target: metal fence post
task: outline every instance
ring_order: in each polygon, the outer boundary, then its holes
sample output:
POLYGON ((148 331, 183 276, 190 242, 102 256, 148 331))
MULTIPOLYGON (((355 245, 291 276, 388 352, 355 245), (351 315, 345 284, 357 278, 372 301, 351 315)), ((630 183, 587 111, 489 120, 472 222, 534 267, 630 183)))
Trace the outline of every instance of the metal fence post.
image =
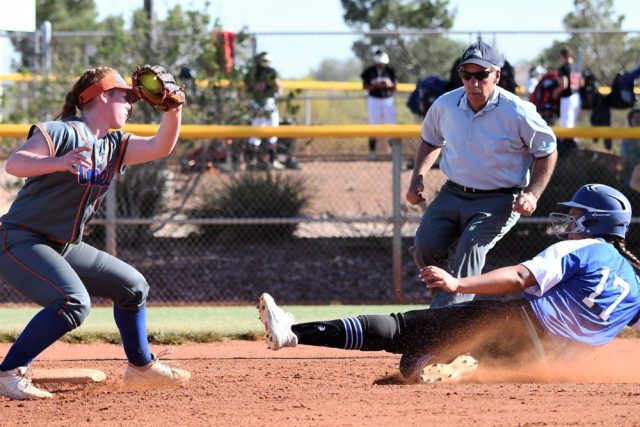
POLYGON ((391 138, 392 148, 392 197, 393 211, 392 216, 393 229, 392 246, 392 265, 393 275, 392 279, 393 287, 393 297, 395 301, 399 301, 403 299, 402 284, 402 228, 403 219, 402 215, 401 194, 402 152, 402 140, 398 138, 391 138))
POLYGON ((306 89, 303 96, 304 102, 304 119, 305 117, 304 124, 308 126, 312 124, 311 111, 311 102, 308 89, 307 91, 306 89))
MULTIPOLYGON (((52 37, 52 24, 48 21, 44 21, 41 25, 36 36, 39 42, 37 45, 40 49, 39 53, 41 57, 40 60, 40 70, 43 78, 44 90, 44 95, 47 101, 43 105, 48 105, 51 97, 51 88, 49 84, 49 76, 51 71, 52 61, 51 39, 52 37)), ((47 108, 43 106, 41 114, 41 121, 51 120, 51 114, 47 108)))

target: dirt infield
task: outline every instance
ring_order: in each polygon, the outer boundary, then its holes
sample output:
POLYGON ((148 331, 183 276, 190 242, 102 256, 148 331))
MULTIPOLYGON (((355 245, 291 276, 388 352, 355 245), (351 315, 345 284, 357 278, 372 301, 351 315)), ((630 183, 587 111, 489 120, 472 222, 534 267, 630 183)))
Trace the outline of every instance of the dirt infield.
MULTIPOLYGON (((119 346, 104 344, 57 344, 45 351, 32 368, 63 367, 98 368, 109 375, 104 383, 87 385, 65 384, 45 384, 41 386, 56 394, 52 400, 19 402, 0 397, 0 426, 10 425, 193 426, 207 425, 234 426, 308 426, 467 425, 640 425, 640 371, 637 366, 637 355, 640 351, 640 340, 618 339, 608 346, 563 368, 543 362, 522 372, 481 368, 471 382, 464 384, 402 385, 396 378, 398 356, 380 352, 368 353, 304 347, 273 352, 266 350, 263 342, 237 341, 209 344, 189 344, 175 347, 170 362, 193 372, 193 379, 188 386, 180 389, 127 392, 121 388, 120 379, 124 369, 123 353, 119 346)), ((0 354, 5 354, 9 345, 1 344, 0 354)))

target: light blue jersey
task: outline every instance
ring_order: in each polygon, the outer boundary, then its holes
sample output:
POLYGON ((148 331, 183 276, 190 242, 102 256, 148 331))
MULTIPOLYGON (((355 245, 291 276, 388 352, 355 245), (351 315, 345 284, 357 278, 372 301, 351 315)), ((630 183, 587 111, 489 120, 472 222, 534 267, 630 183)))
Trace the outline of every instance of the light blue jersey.
POLYGON ((549 247, 531 260, 522 263, 536 278, 539 285, 525 289, 524 295, 530 302, 541 324, 551 333, 560 336, 593 345, 602 345, 607 343, 635 318, 640 308, 640 280, 631 265, 613 246, 602 239, 565 240, 549 247))
POLYGON ((557 145, 556 138, 552 130, 537 112, 534 105, 497 86, 485 106, 479 112, 474 112, 469 105, 463 88, 458 88, 439 97, 428 110, 422 125, 421 135, 424 142, 432 146, 443 148, 440 169, 451 180, 460 185, 486 190, 501 188, 526 187, 530 181, 530 169, 534 160, 546 157, 555 152, 557 145))
POLYGON ((631 265, 614 247, 602 238, 563 241, 552 245, 531 260, 522 263, 536 278, 538 285, 525 289, 524 296, 529 300, 540 323, 552 334, 596 346, 603 345, 613 339, 622 329, 633 321, 637 321, 637 315, 640 309, 640 280, 631 265))

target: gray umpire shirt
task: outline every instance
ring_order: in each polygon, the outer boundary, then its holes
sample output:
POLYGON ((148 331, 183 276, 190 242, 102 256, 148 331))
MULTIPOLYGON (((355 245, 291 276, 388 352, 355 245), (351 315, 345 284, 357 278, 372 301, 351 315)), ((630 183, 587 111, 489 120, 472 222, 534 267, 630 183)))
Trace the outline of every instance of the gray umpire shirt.
POLYGON ((444 94, 436 100, 427 113, 422 125, 422 138, 424 142, 436 147, 444 147, 439 167, 451 181, 464 186, 487 190, 500 188, 525 187, 530 183, 530 168, 534 159, 546 157, 556 149, 556 137, 551 129, 537 112, 534 105, 497 86, 484 108, 476 113, 469 106, 463 87, 444 94))

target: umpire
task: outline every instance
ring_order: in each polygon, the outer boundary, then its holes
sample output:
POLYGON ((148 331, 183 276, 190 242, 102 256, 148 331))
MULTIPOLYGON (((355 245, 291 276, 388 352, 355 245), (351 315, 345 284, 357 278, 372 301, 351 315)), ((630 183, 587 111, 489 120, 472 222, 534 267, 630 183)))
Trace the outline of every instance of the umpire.
MULTIPOLYGON (((421 196, 424 189, 423 175, 431 168, 441 152, 440 168, 448 179, 423 216, 415 238, 414 249, 418 265, 420 255, 425 264, 439 266, 449 270, 456 278, 481 274, 488 253, 495 245, 515 224, 521 215, 530 216, 535 210, 539 198, 549 182, 557 161, 556 138, 552 130, 536 111, 534 105, 497 86, 500 76, 502 60, 490 45, 480 41, 471 45, 464 53, 458 71, 464 85, 439 97, 428 111, 422 125, 422 143, 416 152, 414 170, 406 197, 409 203, 415 205, 426 200, 421 196)), ((437 293, 430 307, 439 307, 473 299, 474 295, 441 293, 437 293)))

